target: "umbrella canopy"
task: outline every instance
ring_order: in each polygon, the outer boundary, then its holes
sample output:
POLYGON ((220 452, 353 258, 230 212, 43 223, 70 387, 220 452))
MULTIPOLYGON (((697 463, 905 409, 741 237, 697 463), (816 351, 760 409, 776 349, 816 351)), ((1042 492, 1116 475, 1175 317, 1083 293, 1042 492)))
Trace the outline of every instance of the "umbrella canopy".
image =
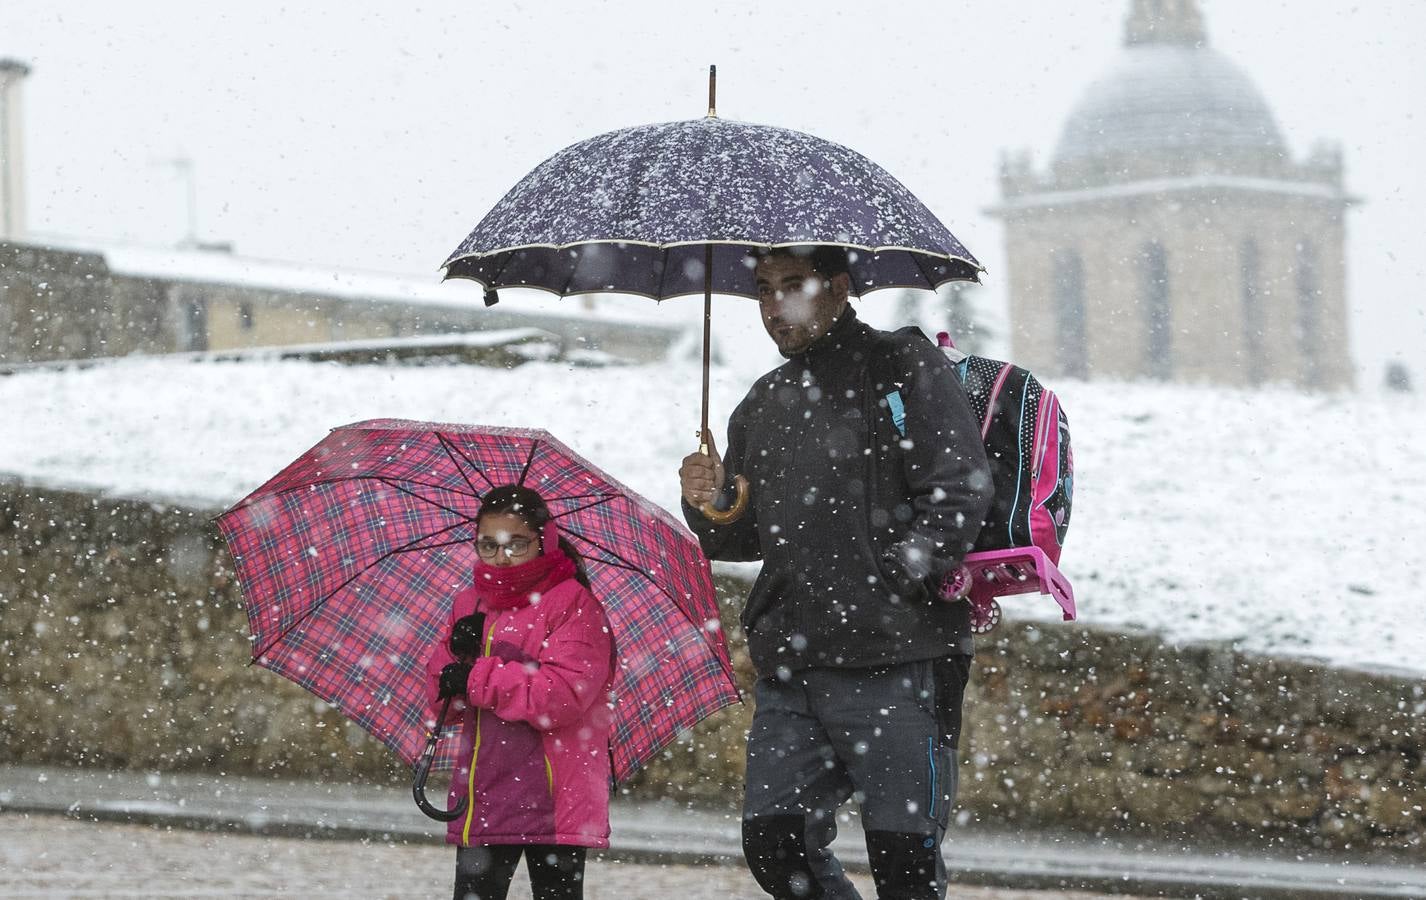
MULTIPOLYGON (((335 707, 414 765, 433 720, 426 708, 423 660, 446 626, 453 596, 472 582, 477 515, 483 493, 500 484, 522 483, 543 495, 562 534, 581 552, 594 590, 609 616, 620 664, 615 677, 614 777, 626 779, 681 731, 738 698, 721 629, 709 566, 691 535, 665 511, 629 490, 542 430, 375 420, 339 428, 217 519, 236 564, 253 638, 253 661, 301 685, 335 707)), ((448 767, 457 742, 446 740, 434 767, 448 767)))
POLYGON ((870 160, 842 146, 801 132, 710 117, 637 127, 602 134, 562 150, 530 172, 485 217, 444 263, 448 277, 473 279, 489 289, 520 286, 564 294, 628 292, 658 299, 705 292, 705 245, 712 245, 712 292, 757 297, 748 249, 803 245, 833 245, 848 248, 853 294, 889 287, 934 288, 953 280, 975 280, 982 267, 953 234, 902 184, 870 160))
MULTIPOLYGON (((485 286, 487 306, 498 301, 498 287, 530 287, 562 295, 621 292, 661 299, 700 292, 704 295, 702 400, 699 450, 706 455, 712 451, 709 417, 712 294, 721 293, 757 298, 754 251, 773 247, 834 246, 846 249, 850 292, 855 295, 886 287, 936 288, 953 280, 976 280, 982 267, 940 221, 907 189, 877 165, 845 147, 796 131, 716 118, 716 67, 710 67, 708 116, 701 119, 637 127, 606 133, 566 148, 531 171, 488 214, 445 261, 446 278, 468 278, 485 286)), ((710 520, 724 525, 741 517, 749 501, 749 483, 738 475, 736 501, 725 511, 705 503, 699 510, 710 520)))

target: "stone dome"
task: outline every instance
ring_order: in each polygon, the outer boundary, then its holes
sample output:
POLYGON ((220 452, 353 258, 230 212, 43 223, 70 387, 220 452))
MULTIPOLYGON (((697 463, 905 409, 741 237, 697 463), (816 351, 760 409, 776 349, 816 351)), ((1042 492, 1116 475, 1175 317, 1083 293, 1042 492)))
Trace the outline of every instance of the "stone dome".
POLYGON ((1270 108, 1249 76, 1228 58, 1207 45, 1196 3, 1170 0, 1138 0, 1126 25, 1125 47, 1118 62, 1084 92, 1062 130, 1053 158, 1056 169, 1078 168, 1096 162, 1147 157, 1184 163, 1205 159, 1282 159, 1288 151, 1270 108))
POLYGON ((1228 151, 1284 155, 1287 149, 1269 107, 1249 77, 1226 57, 1210 48, 1164 45, 1148 45, 1127 48, 1122 61, 1086 91, 1065 124, 1054 154, 1055 165, 1072 164, 1087 159, 1146 153, 1209 156, 1228 151))

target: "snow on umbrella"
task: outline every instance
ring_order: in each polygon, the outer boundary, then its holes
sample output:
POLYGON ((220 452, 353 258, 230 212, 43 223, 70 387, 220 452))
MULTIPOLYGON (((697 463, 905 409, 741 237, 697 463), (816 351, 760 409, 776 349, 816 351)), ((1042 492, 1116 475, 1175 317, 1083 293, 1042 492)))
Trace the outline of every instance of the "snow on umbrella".
POLYGON ((558 152, 530 172, 505 195, 445 261, 447 277, 471 279, 492 290, 503 287, 535 288, 563 295, 621 292, 661 299, 705 292, 705 254, 712 250, 712 292, 758 298, 748 250, 787 246, 828 245, 847 248, 853 294, 889 287, 935 288, 953 280, 975 280, 982 267, 956 237, 902 184, 876 164, 848 148, 802 132, 717 118, 711 114, 705 118, 628 128, 592 137, 558 152))
POLYGON ((699 293, 705 296, 702 434, 707 453, 709 343, 712 293, 758 297, 750 251, 787 246, 835 246, 847 249, 851 290, 856 295, 888 287, 936 288, 953 280, 976 280, 982 267, 958 239, 907 188, 880 167, 850 149, 801 132, 716 118, 713 75, 710 71, 709 114, 703 119, 634 127, 599 135, 564 149, 535 168, 508 192, 445 261, 446 277, 472 279, 486 288, 486 304, 496 303, 499 287, 535 288, 562 295, 621 292, 661 299, 699 293))
MULTIPOLYGON (((619 658, 611 751, 616 779, 628 778, 683 730, 739 698, 719 621, 709 565, 690 534, 666 512, 610 477, 542 430, 375 420, 340 427, 217 519, 235 561, 253 639, 252 661, 306 687, 416 766, 434 720, 426 713, 424 658, 448 622, 451 599, 470 583, 480 496, 496 485, 521 482, 544 496, 561 532, 582 554, 594 591, 608 613, 619 658)), ((446 740, 433 765, 449 768, 456 742, 446 740)))

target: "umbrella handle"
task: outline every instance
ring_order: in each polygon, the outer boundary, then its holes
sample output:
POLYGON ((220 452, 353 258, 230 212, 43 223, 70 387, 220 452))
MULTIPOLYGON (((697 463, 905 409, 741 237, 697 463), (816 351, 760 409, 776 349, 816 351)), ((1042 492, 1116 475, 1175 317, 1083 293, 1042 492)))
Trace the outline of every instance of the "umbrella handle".
MULTIPOLYGON (((727 510, 718 510, 711 501, 700 505, 699 512, 707 519, 717 525, 723 526, 737 521, 744 515, 749 501, 750 485, 746 478, 740 474, 735 477, 736 496, 733 503, 727 510)), ((707 412, 705 381, 705 398, 704 411, 705 425, 700 433, 699 453, 706 456, 712 455, 711 440, 706 424, 707 412)))
POLYGON ((719 510, 710 502, 699 507, 699 511, 707 519, 717 525, 727 525, 737 521, 745 514, 749 499, 750 491, 749 483, 745 477, 738 474, 735 478, 736 497, 732 505, 727 510, 719 510))
POLYGON ((459 798, 454 808, 449 810, 443 810, 433 805, 425 796, 425 786, 433 762, 441 727, 449 710, 453 697, 447 697, 438 716, 436 725, 429 734, 427 744, 415 768, 413 787, 413 797, 418 808, 429 818, 443 822, 451 822, 463 815, 468 805, 468 799, 463 796, 459 798))
MULTIPOLYGON (((737 521, 744 515, 749 501, 750 489, 749 481, 739 473, 734 480, 736 492, 733 504, 726 510, 718 510, 711 501, 703 504, 698 508, 701 514, 716 525, 727 525, 737 521)), ((710 446, 706 436, 700 443, 700 452, 705 455, 710 455, 710 446)))

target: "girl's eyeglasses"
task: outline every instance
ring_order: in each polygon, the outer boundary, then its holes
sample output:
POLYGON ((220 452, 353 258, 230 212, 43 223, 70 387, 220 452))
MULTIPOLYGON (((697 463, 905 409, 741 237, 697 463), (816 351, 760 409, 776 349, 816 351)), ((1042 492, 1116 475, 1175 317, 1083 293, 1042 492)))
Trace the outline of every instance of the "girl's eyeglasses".
POLYGON ((534 543, 530 538, 515 537, 504 543, 499 542, 493 539, 485 538, 478 539, 476 543, 477 554, 483 559, 488 560, 494 559, 498 554, 503 552, 508 559, 525 554, 534 543))

